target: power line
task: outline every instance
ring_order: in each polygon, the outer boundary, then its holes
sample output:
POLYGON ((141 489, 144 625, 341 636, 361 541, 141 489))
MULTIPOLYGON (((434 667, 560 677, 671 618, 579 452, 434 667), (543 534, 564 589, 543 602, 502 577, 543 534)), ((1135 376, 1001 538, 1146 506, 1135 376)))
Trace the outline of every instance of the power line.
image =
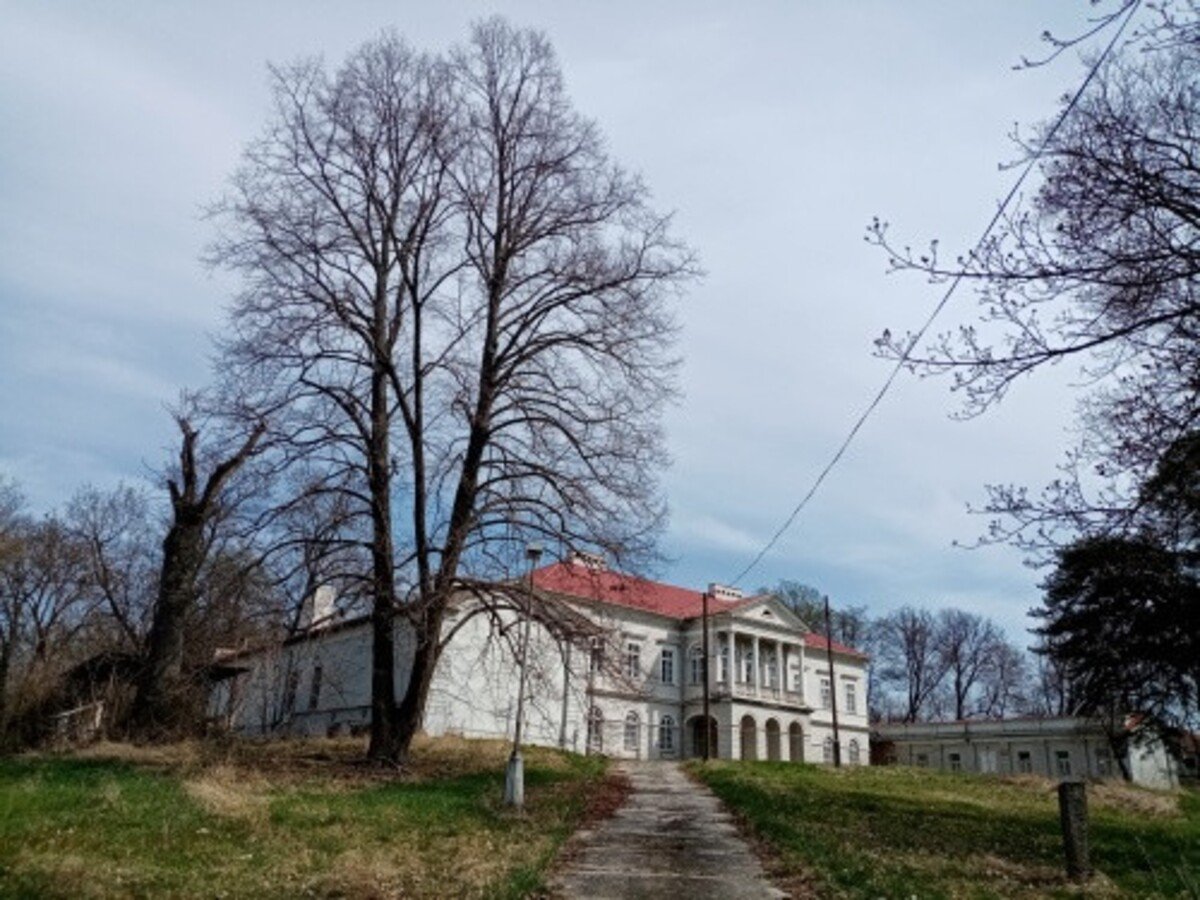
MULTIPOLYGON (((886 395, 909 359, 912 352, 944 309, 965 277, 961 269, 954 276, 944 294, 911 340, 880 388, 859 416, 846 436, 806 493, 781 525, 748 565, 732 580, 731 585, 736 585, 757 566, 794 522, 841 459, 870 416, 886 395)), ((1131 0, 1128 13, 1102 52, 1092 65, 1088 73, 1021 172, 988 223, 975 245, 975 252, 980 249, 1002 217, 1044 151, 1073 110, 1118 41, 1141 4, 1142 0, 1131 0)))

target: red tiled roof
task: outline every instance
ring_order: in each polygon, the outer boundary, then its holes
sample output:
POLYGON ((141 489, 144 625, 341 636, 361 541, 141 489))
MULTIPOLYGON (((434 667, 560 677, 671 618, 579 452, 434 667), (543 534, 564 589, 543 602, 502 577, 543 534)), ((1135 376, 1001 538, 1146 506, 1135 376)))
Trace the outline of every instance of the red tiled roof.
MULTIPOLYGON (((543 590, 644 611, 680 620, 700 617, 703 612, 703 596, 701 592, 575 562, 559 562, 535 570, 532 575, 535 586, 543 590)), ((709 614, 716 614, 743 607, 761 598, 753 597, 730 601, 709 596, 709 614)), ((806 646, 821 650, 826 648, 825 637, 808 632, 805 637, 806 646)), ((834 641, 833 651, 863 657, 860 652, 834 641)))
MULTIPOLYGON (((805 633, 805 642, 806 646, 821 651, 825 651, 828 643, 824 636, 813 632, 805 633)), ((835 653, 841 653, 866 658, 866 654, 853 648, 836 641, 832 641, 832 648, 835 653)))
MULTIPOLYGON (((653 581, 606 569, 592 567, 582 563, 558 562, 534 571, 533 578, 535 586, 544 590, 636 609, 678 619, 692 618, 702 615, 702 594, 697 591, 653 581)), ((710 613, 720 612, 741 605, 746 601, 724 601, 710 598, 710 613)))

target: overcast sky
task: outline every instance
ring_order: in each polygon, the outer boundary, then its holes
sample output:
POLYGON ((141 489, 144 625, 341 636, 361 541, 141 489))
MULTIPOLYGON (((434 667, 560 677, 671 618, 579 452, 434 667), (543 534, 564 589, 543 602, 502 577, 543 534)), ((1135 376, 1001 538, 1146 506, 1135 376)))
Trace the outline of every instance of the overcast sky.
MULTIPOLYGON (((644 175, 660 208, 677 211, 677 233, 696 248, 708 275, 681 304, 684 400, 666 422, 674 463, 665 480, 672 509, 664 578, 693 586, 732 579, 788 514, 889 370, 871 355, 872 341, 885 326, 900 332, 921 322, 941 291, 910 276, 888 276, 883 255, 863 242, 864 227, 878 214, 915 245, 937 236, 949 251, 972 244, 1015 175, 997 168, 1014 154, 1006 136, 1014 123, 1044 119, 1084 74, 1075 55, 1035 71, 1012 71, 1022 54, 1037 53, 1041 30, 1075 31, 1090 8, 1084 3, 684 3, 210 3, 3 3, 0 56, 0 472, 19 480, 35 509, 50 510, 82 484, 144 479, 175 438, 164 405, 209 379, 210 335, 219 329, 230 283, 205 272, 197 258, 211 231, 200 209, 220 193, 243 147, 265 125, 268 102, 265 63, 320 53, 332 64, 384 27, 394 27, 420 47, 438 50, 465 39, 470 21, 496 12, 549 33, 577 107, 599 123, 617 160, 644 175)), ((824 488, 744 587, 793 577, 881 613, 900 604, 953 605, 988 613, 1021 638, 1040 578, 1009 548, 955 549, 981 534, 986 522, 966 511, 990 481, 1045 484, 1071 437, 1070 372, 1022 383, 1000 409, 977 421, 952 422, 955 401, 945 383, 902 378, 824 488)), ((949 328, 970 318, 973 298, 964 291, 938 324, 949 328)))

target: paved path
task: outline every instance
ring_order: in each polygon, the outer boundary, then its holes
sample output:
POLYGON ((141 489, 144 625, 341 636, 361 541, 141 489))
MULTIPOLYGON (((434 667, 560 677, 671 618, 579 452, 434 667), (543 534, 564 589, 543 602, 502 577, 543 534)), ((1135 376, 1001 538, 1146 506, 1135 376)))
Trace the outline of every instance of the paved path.
POLYGON ((628 798, 612 817, 573 837, 573 851, 551 884, 560 897, 602 900, 621 898, 685 898, 689 900, 763 900, 785 896, 768 884, 758 861, 738 833, 729 813, 709 790, 686 777, 676 762, 621 762, 616 765, 630 779, 632 790, 628 798))

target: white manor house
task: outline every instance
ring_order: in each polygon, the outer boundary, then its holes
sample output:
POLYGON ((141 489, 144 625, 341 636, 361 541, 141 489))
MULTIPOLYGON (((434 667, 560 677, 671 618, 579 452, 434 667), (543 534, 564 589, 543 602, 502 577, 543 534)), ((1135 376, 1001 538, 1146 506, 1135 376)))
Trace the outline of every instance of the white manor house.
MULTIPOLYGON (((597 558, 580 555, 534 570, 530 576, 542 602, 555 602, 591 625, 595 636, 583 647, 557 641, 538 624, 531 628, 524 736, 529 743, 629 758, 676 758, 703 753, 704 593, 611 571, 597 558)), ((835 642, 831 649, 773 595, 747 596, 713 584, 708 591, 710 733, 720 758, 833 762, 833 707, 836 700, 842 763, 868 764, 867 656, 835 642)), ((332 597, 319 591, 310 609, 308 628, 278 646, 222 655, 209 711, 232 730, 252 734, 283 733, 321 735, 361 729, 369 723, 370 624, 366 617, 341 621, 330 615, 332 597)), ((465 596, 449 611, 443 633, 449 639, 437 668, 423 723, 426 733, 511 739, 514 730, 519 672, 512 642, 499 641, 496 617, 471 614, 477 601, 465 596)), ((403 693, 411 667, 412 638, 406 623, 397 623, 396 688, 403 693)))

